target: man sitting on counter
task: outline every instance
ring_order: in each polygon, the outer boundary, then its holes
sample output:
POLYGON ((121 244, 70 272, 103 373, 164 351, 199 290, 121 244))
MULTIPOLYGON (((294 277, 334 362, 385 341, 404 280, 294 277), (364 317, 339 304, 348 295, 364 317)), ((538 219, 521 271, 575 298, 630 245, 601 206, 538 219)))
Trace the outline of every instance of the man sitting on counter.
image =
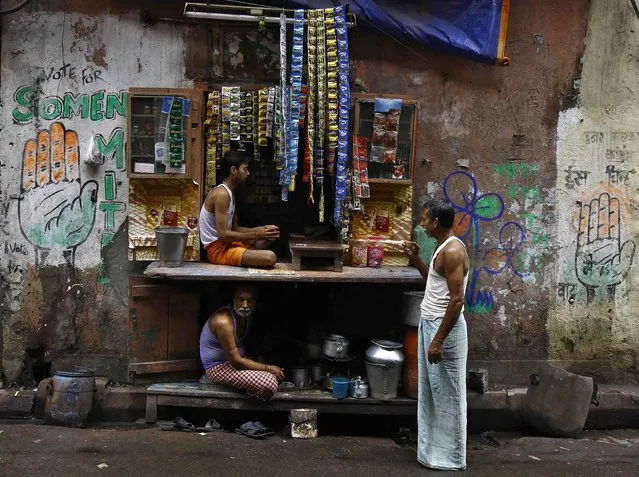
POLYGON ((276 264, 276 256, 274 252, 266 249, 280 236, 279 228, 274 225, 268 225, 250 228, 239 226, 236 211, 235 191, 245 183, 250 173, 248 167, 251 158, 241 151, 231 150, 222 157, 220 171, 224 178, 223 182, 209 192, 200 211, 199 220, 200 238, 206 250, 208 261, 214 264, 237 266, 270 268, 276 264))

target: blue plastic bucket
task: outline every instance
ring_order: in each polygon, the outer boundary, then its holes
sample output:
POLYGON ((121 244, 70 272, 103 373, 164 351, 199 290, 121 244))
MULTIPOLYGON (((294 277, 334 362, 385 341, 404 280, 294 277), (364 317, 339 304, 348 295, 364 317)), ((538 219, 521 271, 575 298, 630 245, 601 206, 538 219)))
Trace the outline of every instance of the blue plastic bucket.
POLYGON ((332 377, 332 397, 340 399, 348 397, 350 384, 350 380, 342 377, 332 377))

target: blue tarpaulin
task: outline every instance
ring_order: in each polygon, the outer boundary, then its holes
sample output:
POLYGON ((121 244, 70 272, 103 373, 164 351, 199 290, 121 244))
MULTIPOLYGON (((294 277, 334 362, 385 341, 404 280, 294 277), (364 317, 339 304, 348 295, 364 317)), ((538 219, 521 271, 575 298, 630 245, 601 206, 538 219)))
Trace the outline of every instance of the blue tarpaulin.
POLYGON ((329 8, 341 4, 348 5, 349 11, 358 17, 358 26, 375 29, 403 43, 418 43, 436 51, 460 56, 488 63, 507 64, 508 60, 504 54, 504 47, 508 17, 509 0, 353 0, 340 1, 320 0, 299 1, 295 0, 273 0, 256 3, 286 8, 329 8))

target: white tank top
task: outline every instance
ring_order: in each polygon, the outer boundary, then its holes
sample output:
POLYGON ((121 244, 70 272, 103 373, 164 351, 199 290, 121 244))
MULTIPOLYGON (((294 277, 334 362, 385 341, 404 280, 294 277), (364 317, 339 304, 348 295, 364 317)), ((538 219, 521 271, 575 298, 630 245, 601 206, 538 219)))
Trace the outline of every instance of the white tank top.
MULTIPOLYGON (((207 210, 203 204, 200 212, 199 219, 200 238, 202 243, 205 247, 218 240, 219 238, 216 226, 215 214, 207 210)), ((230 196, 230 201, 227 213, 227 229, 232 230, 234 212, 235 212, 234 196, 231 190, 225 183, 222 183, 216 187, 224 187, 230 196)))
MULTIPOLYGON (((421 315, 423 319, 432 320, 443 317, 450 300, 450 293, 446 279, 437 273, 434 267, 435 260, 439 253, 453 240, 457 240, 465 246, 461 240, 455 236, 451 236, 440 245, 436 250, 433 255, 430 263, 428 276, 423 300, 421 304, 421 315)), ((463 294, 465 295, 468 278, 468 273, 466 273, 463 283, 463 294)), ((461 312, 464 311, 463 305, 461 312)))

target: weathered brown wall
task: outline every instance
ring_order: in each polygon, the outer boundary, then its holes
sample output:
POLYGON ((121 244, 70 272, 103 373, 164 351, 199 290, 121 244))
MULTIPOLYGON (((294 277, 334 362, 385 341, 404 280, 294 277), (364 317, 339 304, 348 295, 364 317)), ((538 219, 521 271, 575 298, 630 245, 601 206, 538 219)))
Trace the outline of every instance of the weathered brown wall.
POLYGON ((428 195, 442 196, 444 191, 462 208, 461 193, 471 194, 468 199, 469 223, 458 224, 458 233, 469 232, 466 240, 473 262, 475 291, 466 307, 470 333, 470 358, 474 360, 527 360, 544 359, 548 357, 546 326, 550 294, 554 292, 551 273, 557 251, 552 248, 551 227, 553 223, 554 182, 556 177, 555 146, 557 120, 560 108, 574 94, 573 83, 580 75, 579 67, 588 15, 588 2, 525 1, 512 3, 506 52, 512 61, 508 68, 484 65, 419 49, 410 51, 383 36, 357 31, 350 35, 355 84, 366 92, 410 95, 419 99, 421 107, 416 172, 415 211, 428 195), (494 220, 483 220, 481 211, 474 212, 469 174, 476 182, 476 199, 482 194, 495 193, 503 200, 503 212, 497 199, 489 203, 483 218, 499 217, 494 220), (490 275, 483 266, 496 273, 490 275), (525 236, 520 244, 520 231, 525 236))
MULTIPOLYGON (((404 47, 380 33, 359 28, 350 32, 353 91, 415 96, 420 102, 415 200, 415 212, 428 195, 442 195, 445 190, 462 211, 457 231, 468 234, 466 239, 473 262, 472 293, 467 308, 470 336, 471 360, 482 360, 499 374, 498 362, 548 359, 547 323, 551 296, 557 293, 553 266, 559 252, 554 246, 556 162, 557 121, 561 110, 575 105, 589 8, 589 1, 554 2, 549 0, 524 0, 511 3, 506 52, 511 59, 510 67, 498 67, 431 52, 418 46, 404 47), (474 195, 470 184, 477 183, 474 195)), ((220 49, 220 28, 180 23, 141 23, 135 4, 103 1, 90 5, 86 2, 65 2, 65 13, 86 15, 87 24, 99 23, 104 11, 126 18, 131 47, 144 46, 151 56, 122 70, 126 73, 110 80, 119 88, 147 85, 182 86, 167 83, 166 75, 154 76, 153 56, 174 52, 176 35, 180 37, 184 63, 171 70, 170 79, 179 76, 182 84, 210 84, 221 81, 250 82, 253 76, 266 79, 273 74, 250 50, 256 44, 250 34, 242 37, 241 55, 220 49)), ((42 301, 25 300, 27 291, 21 291, 21 307, 11 313, 11 324, 37 329, 39 309, 55 309, 80 337, 66 355, 70 359, 97 348, 96 356, 108 348, 102 341, 115 337, 118 342, 109 353, 125 362, 125 306, 110 299, 108 312, 95 293, 85 294, 76 310, 87 310, 83 316, 53 306, 59 296, 38 292, 45 277, 64 282, 66 270, 62 265, 53 276, 35 268, 27 259, 26 273, 38 278, 26 282, 42 301), (119 317, 108 326, 110 313, 119 317)), ((124 291, 130 267, 126 262, 126 239, 120 234, 105 252, 98 247, 86 253, 109 254, 101 270, 110 270, 109 289, 124 291)), ((31 345, 60 346, 33 330, 28 337, 12 341, 5 331, 4 348, 19 351, 31 345)), ((91 38, 92 44, 104 46, 109 62, 106 72, 127 61, 127 53, 114 57, 110 38, 91 38)), ((93 258, 81 274, 92 288, 99 268, 100 256, 93 258)), ((180 6, 169 6, 159 15, 179 17, 180 6)), ((263 40, 255 47, 273 52, 278 45, 263 40)), ((3 161, 15 160, 24 140, 20 135, 21 141, 3 161)), ((62 2, 49 2, 45 8, 62 12, 62 2)), ((13 90, 2 92, 5 105, 12 103, 13 90)), ((18 47, 6 47, 3 33, 3 57, 18 47)), ((45 58, 48 63, 60 62, 61 58, 45 58)), ((126 233, 124 224, 118 234, 126 233)), ((569 362, 571 355, 561 357, 569 362)))

